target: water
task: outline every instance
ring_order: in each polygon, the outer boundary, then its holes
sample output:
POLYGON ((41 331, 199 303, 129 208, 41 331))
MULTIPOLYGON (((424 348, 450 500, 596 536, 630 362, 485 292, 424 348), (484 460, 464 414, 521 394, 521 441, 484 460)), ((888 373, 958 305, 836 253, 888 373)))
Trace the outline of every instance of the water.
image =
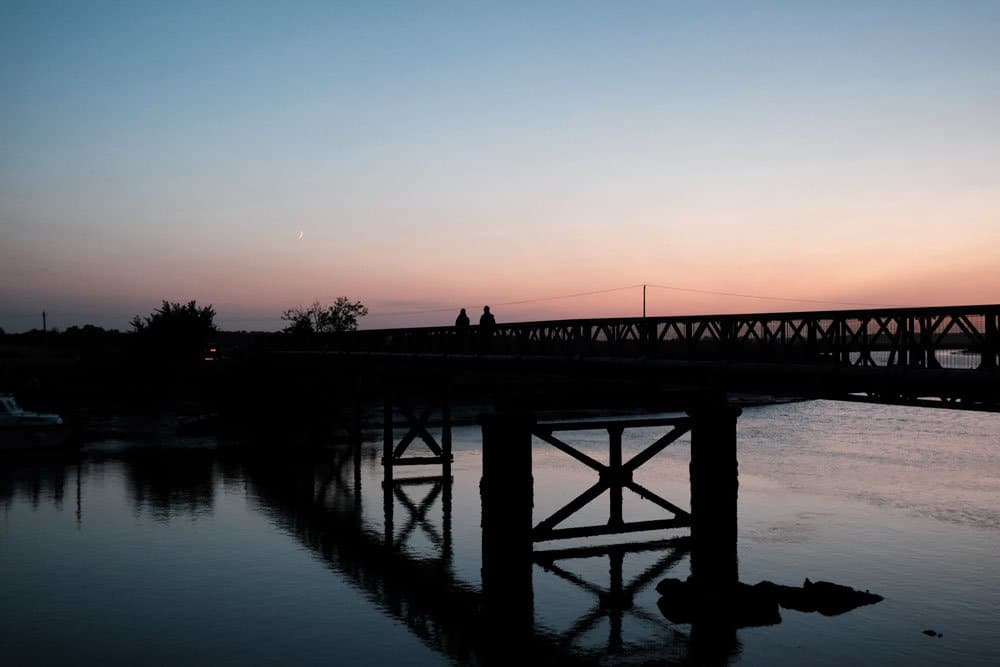
MULTIPOLYGON (((430 484, 406 486, 392 504, 395 556, 384 558, 385 524, 378 446, 365 445, 358 489, 348 451, 332 452, 323 463, 250 458, 198 440, 172 438, 158 449, 119 442, 96 443, 77 458, 6 461, 0 479, 0 660, 5 664, 436 664, 480 660, 475 602, 480 590, 479 429, 465 426, 454 430, 455 462, 449 521, 444 520, 445 493, 430 484)), ((737 664, 1000 664, 1000 505, 1000 415, 812 401, 746 410, 740 420, 740 534, 738 548, 741 581, 798 585, 809 576, 879 593, 885 601, 833 617, 781 609, 782 624, 739 630, 723 655, 737 664)), ((654 586, 662 577, 686 578, 690 559, 661 550, 626 554, 622 574, 625 587, 639 577, 631 607, 600 606, 598 593, 611 587, 606 556, 557 561, 554 569, 533 567, 535 634, 559 656, 612 662, 683 661, 691 650, 691 626, 672 624, 657 610, 654 586)), ((590 469, 538 441, 534 448, 535 519, 542 519, 596 481, 590 469)), ((689 445, 686 436, 640 469, 636 480, 678 505, 687 506, 689 445)), ((607 460, 607 433, 586 430, 561 436, 596 459, 607 460)), ((607 518, 607 497, 600 497, 566 525, 602 524, 607 518)), ((662 435, 663 429, 639 429, 625 433, 625 458, 662 435)), ((660 509, 625 492, 628 519, 660 518, 660 509)))

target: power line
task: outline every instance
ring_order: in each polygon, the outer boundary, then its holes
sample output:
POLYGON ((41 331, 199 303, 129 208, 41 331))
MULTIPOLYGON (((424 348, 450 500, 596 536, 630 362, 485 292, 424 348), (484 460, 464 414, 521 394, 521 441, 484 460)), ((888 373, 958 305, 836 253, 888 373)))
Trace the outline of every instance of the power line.
MULTIPOLYGON (((787 297, 733 292, 656 284, 645 284, 646 287, 671 291, 760 300, 846 306, 879 307, 910 307, 905 304, 884 304, 787 297)), ((495 307, 523 305, 610 293, 641 288, 644 284, 634 284, 625 286, 559 295, 531 298, 495 303, 495 307)), ((465 306, 457 304, 428 309, 392 311, 369 313, 368 318, 420 315, 452 312, 465 306)))
MULTIPOLYGON (((553 296, 532 298, 514 301, 495 303, 494 306, 506 306, 523 305, 535 303, 581 297, 639 288, 640 284, 569 294, 553 296)), ((367 317, 401 316, 408 315, 429 314, 443 312, 452 312, 456 309, 464 306, 458 305, 431 309, 407 311, 388 311, 377 313, 370 313, 367 317)))
POLYGON ((830 305, 862 306, 871 307, 912 307, 907 304, 882 304, 825 300, 770 296, 728 292, 652 284, 648 284, 649 287, 673 291, 745 298, 763 300, 805 303, 814 303, 830 305))
POLYGON ((570 298, 573 298, 633 289, 643 286, 639 284, 627 286, 565 295, 549 297, 546 297, 501 303, 495 304, 499 306, 519 305, 570 298))

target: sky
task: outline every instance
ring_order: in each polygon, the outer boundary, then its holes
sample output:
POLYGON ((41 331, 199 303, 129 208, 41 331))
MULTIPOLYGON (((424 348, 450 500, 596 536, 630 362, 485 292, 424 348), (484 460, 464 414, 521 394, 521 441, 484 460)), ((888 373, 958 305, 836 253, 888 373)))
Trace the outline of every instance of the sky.
POLYGON ((1000 2, 606 3, 60 2, 0 0, 0 326, 10 333, 40 326, 43 309, 51 327, 90 323, 124 329, 133 314, 148 313, 164 299, 213 305, 225 329, 277 329, 283 310, 344 295, 370 306, 363 327, 448 324, 462 305, 474 316, 491 303, 499 321, 642 314, 642 290, 641 283, 701 291, 647 288, 649 314, 788 311, 871 305, 935 305, 1000 303, 1000 2))

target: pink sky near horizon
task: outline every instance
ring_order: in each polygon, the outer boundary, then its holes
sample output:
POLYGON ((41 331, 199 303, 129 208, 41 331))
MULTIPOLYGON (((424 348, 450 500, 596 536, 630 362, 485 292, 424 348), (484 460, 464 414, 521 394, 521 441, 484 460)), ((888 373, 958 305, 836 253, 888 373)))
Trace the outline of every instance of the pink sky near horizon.
MULTIPOLYGON (((17 279, 0 285, 0 299, 10 311, 27 313, 32 327, 42 307, 48 310, 53 327, 91 322, 124 329, 131 314, 148 312, 163 299, 214 304, 224 328, 278 328, 283 309, 344 295, 367 302, 372 312, 364 327, 440 324, 454 320, 451 311, 394 316, 390 313, 462 306, 477 314, 484 305, 646 284, 802 300, 794 302, 650 289, 647 296, 649 314, 685 314, 850 308, 850 304, 925 305, 1000 303, 1000 196, 990 188, 959 188, 838 202, 829 196, 806 202, 788 186, 776 187, 777 200, 758 194, 720 203, 707 196, 689 197, 684 207, 647 189, 644 206, 616 195, 588 194, 581 202, 528 198, 518 204, 517 218, 507 208, 478 210, 474 201, 457 208, 441 197, 409 225, 394 224, 386 234, 381 210, 354 212, 362 221, 356 224, 328 218, 329 211, 297 216, 297 223, 274 223, 259 213, 234 238, 231 226, 170 225, 159 213, 144 213, 167 223, 146 225, 140 235, 97 220, 88 225, 68 224, 59 217, 80 218, 78 213, 62 213, 42 222, 20 247, 0 250, 4 268, 17 279), (462 217, 478 218, 476 224, 461 225, 462 217)), ((497 316, 506 320, 633 315, 641 313, 641 289, 497 308, 497 316)))
POLYGON ((125 328, 129 314, 147 313, 163 299, 215 304, 219 323, 227 329, 269 329, 281 326, 278 317, 284 309, 318 300, 327 303, 342 294, 369 304, 371 316, 362 322, 364 328, 445 324, 452 322, 458 306, 476 315, 489 303, 502 321, 580 317, 641 315, 642 284, 804 300, 797 302, 689 292, 648 287, 647 310, 650 315, 848 309, 865 304, 890 306, 1000 303, 1000 266, 988 248, 979 258, 969 252, 953 255, 938 250, 897 265, 860 251, 856 263, 836 257, 810 267, 804 261, 762 256, 751 262, 731 258, 698 271, 691 259, 674 261, 666 253, 664 263, 680 268, 678 272, 614 262, 612 255, 599 261, 559 264, 555 257, 536 257, 514 264, 516 271, 497 269, 471 273, 460 262, 443 263, 428 271, 413 269, 347 275, 319 264, 262 270, 202 265, 188 258, 145 267, 139 280, 128 266, 94 281, 85 267, 55 269, 34 285, 35 292, 70 311, 67 316, 58 305, 48 307, 51 327, 94 322, 110 327, 125 328), (497 304, 630 286, 605 293, 506 306, 497 304), (120 313, 118 322, 100 316, 109 308, 120 313), (452 307, 441 312, 412 313, 452 307))

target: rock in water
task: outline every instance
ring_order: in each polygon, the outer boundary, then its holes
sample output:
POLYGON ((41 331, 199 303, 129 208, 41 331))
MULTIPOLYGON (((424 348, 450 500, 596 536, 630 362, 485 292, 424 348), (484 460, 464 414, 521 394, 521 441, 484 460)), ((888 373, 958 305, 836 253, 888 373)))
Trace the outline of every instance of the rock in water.
POLYGON ((656 590, 662 596, 658 602, 658 608, 670 622, 681 624, 698 623, 736 628, 772 625, 782 622, 776 599, 766 591, 739 582, 726 590, 706 591, 693 582, 667 578, 657 585, 656 590))

